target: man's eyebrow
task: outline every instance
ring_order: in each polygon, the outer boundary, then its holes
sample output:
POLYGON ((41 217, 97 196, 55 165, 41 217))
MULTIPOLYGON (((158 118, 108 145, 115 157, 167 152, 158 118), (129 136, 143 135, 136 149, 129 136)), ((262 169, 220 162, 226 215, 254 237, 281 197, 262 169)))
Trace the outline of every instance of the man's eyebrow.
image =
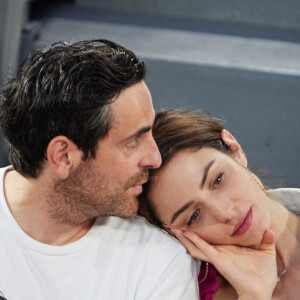
POLYGON ((205 180, 206 181, 209 170, 215 161, 215 158, 211 160, 207 165, 204 170, 203 176, 201 184, 201 188, 202 190, 205 184, 205 180))
POLYGON ((130 140, 134 138, 138 137, 147 132, 151 131, 152 127, 153 126, 145 126, 147 127, 143 127, 138 130, 132 134, 128 137, 123 140, 125 141, 130 140))
POLYGON ((172 224, 181 213, 182 213, 194 203, 194 201, 191 201, 187 203, 183 206, 176 212, 173 215, 172 220, 171 218, 171 222, 172 224))

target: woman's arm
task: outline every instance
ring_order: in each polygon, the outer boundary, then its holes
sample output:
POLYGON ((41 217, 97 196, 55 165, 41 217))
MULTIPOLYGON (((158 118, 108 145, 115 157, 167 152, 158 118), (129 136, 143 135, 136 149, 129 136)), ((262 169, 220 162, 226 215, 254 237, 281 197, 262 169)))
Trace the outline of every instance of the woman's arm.
POLYGON ((268 300, 272 299, 272 294, 277 282, 276 252, 275 251, 275 238, 274 234, 271 230, 267 230, 264 234, 262 242, 259 249, 255 250, 250 248, 231 245, 210 245, 203 240, 195 233, 188 231, 183 232, 172 228, 173 232, 193 257, 207 261, 213 264, 217 269, 228 281, 236 291, 239 300, 268 300))

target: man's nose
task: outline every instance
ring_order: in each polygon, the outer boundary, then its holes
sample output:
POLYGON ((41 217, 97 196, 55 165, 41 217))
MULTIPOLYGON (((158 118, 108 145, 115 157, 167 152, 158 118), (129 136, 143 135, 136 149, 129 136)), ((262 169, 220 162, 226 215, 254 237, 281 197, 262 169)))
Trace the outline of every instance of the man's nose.
POLYGON ((222 198, 218 199, 215 198, 210 200, 208 206, 209 206, 210 212, 218 221, 218 222, 225 223, 231 219, 235 215, 234 208, 234 204, 230 199, 222 198))
POLYGON ((157 146, 152 136, 149 142, 145 148, 145 150, 142 161, 141 162, 142 167, 147 168, 157 168, 161 165, 162 161, 161 155, 157 146))

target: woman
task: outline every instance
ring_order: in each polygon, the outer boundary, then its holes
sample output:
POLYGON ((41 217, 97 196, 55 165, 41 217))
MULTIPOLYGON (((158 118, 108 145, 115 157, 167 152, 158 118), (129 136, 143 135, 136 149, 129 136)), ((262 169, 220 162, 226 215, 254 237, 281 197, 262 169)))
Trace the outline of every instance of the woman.
POLYGON ((181 110, 158 112, 154 123, 153 134, 162 156, 162 164, 159 169, 151 171, 150 178, 141 200, 140 213, 153 223, 163 228, 180 240, 193 257, 212 263, 219 272, 214 279, 214 268, 202 262, 202 271, 199 276, 200 290, 205 290, 200 299, 210 299, 213 291, 213 299, 243 299, 243 294, 249 287, 249 277, 258 287, 261 282, 268 285, 270 294, 275 286, 271 274, 277 270, 278 282, 273 292, 273 299, 299 299, 300 289, 300 222, 298 217, 290 212, 278 202, 272 200, 270 196, 278 198, 283 201, 286 196, 300 199, 300 192, 296 189, 283 189, 266 192, 261 182, 247 167, 247 159, 239 144, 233 136, 212 118, 205 117, 181 110), (272 252, 273 232, 276 238, 276 267, 272 270, 272 263, 264 255, 272 252), (265 270, 270 266, 270 276, 261 275, 259 270, 265 270))

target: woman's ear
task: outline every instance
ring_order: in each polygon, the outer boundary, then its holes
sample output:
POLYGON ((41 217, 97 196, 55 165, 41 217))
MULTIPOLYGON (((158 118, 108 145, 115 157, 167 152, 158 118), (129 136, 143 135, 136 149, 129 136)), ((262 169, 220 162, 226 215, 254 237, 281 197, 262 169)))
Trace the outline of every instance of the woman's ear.
POLYGON ((48 145, 46 155, 47 153, 47 159, 49 164, 52 169, 56 174, 56 175, 62 179, 66 179, 69 175, 72 169, 77 167, 81 161, 82 153, 78 148, 75 143, 71 141, 71 140, 64 136, 57 136, 52 139, 48 145))
POLYGON ((240 145, 231 133, 225 129, 223 129, 221 133, 221 136, 223 141, 232 151, 235 157, 241 165, 247 166, 247 159, 244 152, 241 147, 240 145))

